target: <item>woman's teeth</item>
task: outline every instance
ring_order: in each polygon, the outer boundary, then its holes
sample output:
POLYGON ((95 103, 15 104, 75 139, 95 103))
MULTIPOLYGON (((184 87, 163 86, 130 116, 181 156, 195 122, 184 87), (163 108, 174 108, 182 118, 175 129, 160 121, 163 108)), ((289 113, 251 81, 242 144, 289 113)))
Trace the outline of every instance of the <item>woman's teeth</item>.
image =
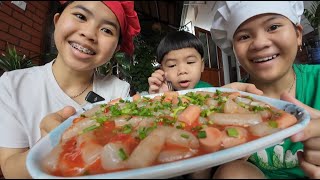
POLYGON ((92 51, 84 47, 83 47, 80 45, 76 43, 71 43, 71 46, 76 49, 83 53, 91 55, 94 55, 96 53, 92 51))
POLYGON ((279 55, 273 55, 273 56, 262 58, 254 60, 252 61, 256 63, 265 62, 271 60, 277 57, 279 55))

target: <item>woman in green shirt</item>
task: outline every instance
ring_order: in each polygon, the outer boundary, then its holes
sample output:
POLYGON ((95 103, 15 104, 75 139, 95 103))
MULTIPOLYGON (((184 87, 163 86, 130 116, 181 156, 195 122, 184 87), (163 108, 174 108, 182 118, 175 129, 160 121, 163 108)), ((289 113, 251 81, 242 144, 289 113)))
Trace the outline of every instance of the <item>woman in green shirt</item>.
MULTIPOLYGON (((212 37, 216 43, 225 53, 230 54, 234 52, 236 58, 249 75, 243 82, 255 84, 258 89, 262 90, 265 96, 280 99, 284 93, 285 100, 289 100, 290 96, 295 98, 314 109, 309 111, 315 111, 312 122, 306 129, 314 132, 320 132, 319 113, 316 109, 320 110, 320 93, 317 93, 320 82, 320 65, 293 65, 298 50, 301 50, 302 38, 302 27, 300 23, 301 16, 303 12, 303 1, 234 1, 230 2, 224 1, 220 1, 215 4, 213 20, 211 31, 212 37)), ((302 178, 306 176, 313 178, 320 178, 319 172, 320 158, 320 138, 312 138, 303 144, 295 141, 303 140, 296 136, 291 138, 296 142, 292 142, 289 138, 277 145, 258 152, 250 156, 249 161, 258 168, 251 168, 252 166, 241 161, 237 161, 223 165, 217 171, 214 177, 217 178, 234 178, 238 171, 242 178, 248 178, 253 175, 258 178, 263 178, 264 176, 268 178, 302 178), (305 162, 300 159, 300 165, 299 167, 298 151, 304 151, 305 162), (237 163, 241 163, 242 169, 236 167, 237 163), (251 173, 258 170, 264 174, 251 173), (308 163, 308 165, 302 165, 308 163)), ((319 133, 311 133, 314 134, 320 136, 319 133)))

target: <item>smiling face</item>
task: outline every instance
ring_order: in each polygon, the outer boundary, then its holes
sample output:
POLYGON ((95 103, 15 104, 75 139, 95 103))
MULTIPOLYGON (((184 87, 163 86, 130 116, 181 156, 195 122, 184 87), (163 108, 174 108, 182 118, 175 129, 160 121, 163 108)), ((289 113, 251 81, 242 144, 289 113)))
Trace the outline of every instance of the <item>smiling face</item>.
POLYGON ((120 26, 114 13, 105 5, 99 1, 75 1, 66 7, 62 14, 56 14, 54 18, 55 29, 54 36, 57 49, 59 53, 56 61, 62 61, 65 66, 77 71, 89 71, 109 61, 118 47, 118 42, 120 34, 120 26))
POLYGON ((196 49, 192 48, 182 48, 184 49, 173 50, 166 54, 161 62, 162 68, 166 74, 166 76, 167 80, 172 82, 174 89, 178 90, 193 89, 200 79, 201 77, 201 72, 203 72, 204 68, 204 64, 201 58, 201 56, 196 49))
POLYGON ((236 57, 245 70, 250 74, 250 78, 260 81, 271 82, 279 79, 289 72, 295 59, 297 53, 298 47, 302 42, 302 28, 300 24, 295 28, 291 21, 282 15, 270 14, 264 14, 253 17, 241 24, 235 33, 233 39, 233 46, 236 57))

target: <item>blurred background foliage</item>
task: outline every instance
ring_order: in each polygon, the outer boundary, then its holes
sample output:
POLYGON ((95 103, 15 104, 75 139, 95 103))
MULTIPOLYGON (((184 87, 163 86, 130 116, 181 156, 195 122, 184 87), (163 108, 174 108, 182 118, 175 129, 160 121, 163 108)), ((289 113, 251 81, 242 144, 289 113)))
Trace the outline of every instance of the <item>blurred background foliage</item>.
POLYGON ((150 31, 146 33, 142 33, 134 38, 135 50, 133 56, 131 57, 121 52, 116 53, 112 59, 107 63, 97 69, 99 73, 106 75, 111 74, 115 75, 120 78, 128 82, 131 86, 131 90, 130 95, 134 95, 138 92, 148 92, 149 85, 148 84, 148 76, 149 78, 156 68, 152 65, 156 62, 156 50, 158 45, 160 41, 166 34, 166 32, 160 31, 150 31))
POLYGON ((6 52, 0 55, 0 69, 2 69, 4 71, 12 71, 12 70, 28 68, 34 66, 32 60, 24 55, 19 54, 16 50, 15 46, 10 47, 8 43, 7 45, 6 52))

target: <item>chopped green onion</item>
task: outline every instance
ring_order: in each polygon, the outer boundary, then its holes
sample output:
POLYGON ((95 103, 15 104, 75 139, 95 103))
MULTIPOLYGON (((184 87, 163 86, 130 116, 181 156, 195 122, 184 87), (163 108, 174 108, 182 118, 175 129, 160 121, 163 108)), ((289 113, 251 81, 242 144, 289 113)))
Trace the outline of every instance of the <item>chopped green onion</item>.
POLYGON ((253 106, 253 108, 252 108, 254 112, 262 111, 266 109, 266 108, 259 106, 253 106))
POLYGON ((90 175, 89 171, 86 171, 82 174, 85 175, 90 175))
POLYGON ((197 135, 198 138, 206 138, 207 136, 205 131, 199 131, 197 135))
POLYGON ((214 123, 211 119, 210 121, 209 119, 208 124, 213 125, 214 123))
POLYGON ((178 124, 177 126, 176 124, 176 129, 183 129, 183 128, 182 124, 178 124))
POLYGON ((205 95, 205 99, 210 98, 210 96, 211 95, 207 94, 205 95))
POLYGON ((210 107, 210 111, 213 112, 223 112, 224 107, 225 106, 221 105, 216 107, 214 106, 210 107))
POLYGON ((178 106, 182 106, 183 105, 182 101, 180 97, 178 97, 178 106))
POLYGON ((278 123, 276 121, 272 120, 270 121, 268 121, 268 125, 273 128, 277 128, 278 127, 278 123))
POLYGON ((118 152, 118 154, 121 159, 122 160, 126 160, 128 157, 125 152, 121 147, 118 152))
POLYGON ((193 99, 185 95, 182 95, 182 97, 183 97, 191 102, 192 100, 193 102, 193 99))
POLYGON ((228 128, 227 131, 228 136, 231 137, 238 137, 239 135, 238 131, 236 130, 238 129, 232 128, 228 128))
POLYGON ((86 133, 93 130, 98 128, 100 126, 94 125, 91 126, 86 128, 82 130, 82 133, 86 133))
POLYGON ((246 106, 246 104, 242 102, 238 102, 237 104, 242 107, 245 108, 246 106))
POLYGON ((123 126, 122 133, 127 134, 131 133, 132 131, 132 125, 131 124, 127 124, 123 126))
POLYGON ((143 128, 139 128, 138 131, 138 135, 141 140, 145 138, 147 136, 146 131, 144 126, 143 128))
POLYGON ((200 126, 195 126, 194 128, 193 126, 191 130, 194 131, 199 131, 203 128, 200 126))
POLYGON ((106 104, 102 104, 101 103, 100 108, 104 108, 108 105, 106 104))
POLYGON ((185 134, 181 134, 180 136, 186 139, 189 139, 189 135, 185 134))
POLYGON ((247 98, 251 100, 251 101, 255 100, 250 96, 246 96, 243 98, 247 98))
POLYGON ((209 115, 207 115, 210 110, 206 109, 202 111, 201 110, 200 116, 203 117, 207 117, 209 115))
POLYGON ((169 126, 174 124, 176 121, 175 120, 171 120, 167 118, 163 118, 162 123, 163 121, 163 125, 169 126))
POLYGON ((115 105, 110 106, 110 109, 112 116, 119 116, 123 113, 120 112, 122 111, 117 108, 119 107, 117 104, 115 105))
POLYGON ((94 113, 96 116, 97 116, 101 114, 102 112, 103 111, 99 110, 94 113))
POLYGON ((106 116, 99 116, 101 117, 97 117, 96 120, 98 123, 103 123, 109 118, 106 116))
POLYGON ((141 140, 148 136, 148 134, 150 134, 152 130, 156 129, 157 127, 156 123, 154 126, 150 127, 140 127, 138 130, 138 135, 141 140))
POLYGON ((220 96, 222 93, 220 90, 216 89, 216 95, 220 96))
POLYGON ((179 107, 173 110, 173 116, 175 119, 178 115, 178 112, 185 109, 187 107, 180 106, 179 107))

